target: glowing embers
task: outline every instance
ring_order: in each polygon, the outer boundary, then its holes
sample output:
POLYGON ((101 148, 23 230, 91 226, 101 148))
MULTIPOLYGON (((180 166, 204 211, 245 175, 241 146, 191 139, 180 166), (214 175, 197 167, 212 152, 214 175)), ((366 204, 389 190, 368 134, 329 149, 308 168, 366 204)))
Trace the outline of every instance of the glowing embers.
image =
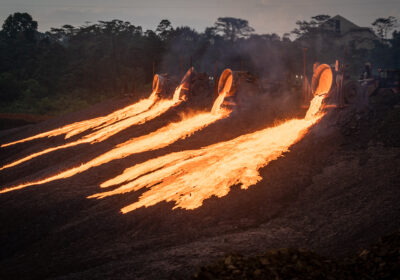
POLYGON ((179 207, 187 209, 193 209, 201 206, 204 200, 213 196, 221 197, 227 195, 232 185, 240 184, 243 190, 256 183, 262 179, 258 170, 288 151, 289 147, 301 139, 309 128, 324 115, 319 112, 324 96, 318 94, 312 101, 306 118, 289 120, 279 125, 241 136, 232 140, 215 144, 201 149, 178 152, 150 160, 127 169, 120 175, 101 184, 102 188, 121 185, 113 190, 92 195, 90 198, 102 198, 110 196, 145 189, 149 189, 140 196, 139 201, 120 209, 124 214, 144 206, 148 207, 163 201, 175 201, 175 208, 179 207))

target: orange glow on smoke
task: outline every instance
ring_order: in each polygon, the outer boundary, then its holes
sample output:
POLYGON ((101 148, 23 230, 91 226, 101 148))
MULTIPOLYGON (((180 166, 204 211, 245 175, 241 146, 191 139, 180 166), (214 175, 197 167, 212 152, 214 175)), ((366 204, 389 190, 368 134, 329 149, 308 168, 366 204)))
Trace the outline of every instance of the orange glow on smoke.
POLYGON ((219 143, 196 150, 191 150, 174 153, 159 157, 126 169, 122 174, 101 184, 102 188, 121 185, 113 190, 92 195, 88 198, 102 198, 114 195, 126 193, 143 189, 148 189, 140 197, 138 201, 121 209, 122 213, 126 213, 141 207, 148 207, 163 201, 175 201, 175 208, 193 209, 201 206, 204 200, 213 196, 221 197, 227 195, 232 185, 240 184, 243 190, 263 179, 259 173, 259 169, 265 166, 270 162, 280 157, 283 153, 288 151, 289 147, 301 139, 310 127, 321 119, 323 115, 320 111, 324 95, 316 95, 312 101, 309 109, 304 119, 294 119, 286 121, 279 125, 241 136, 229 141, 219 143))
MULTIPOLYGON (((198 113, 193 116, 186 118, 178 122, 172 123, 158 130, 147 135, 131 139, 124 143, 88 162, 55 175, 41 180, 26 183, 0 190, 0 193, 4 193, 25 188, 25 187, 47 183, 55 180, 68 178, 77 174, 85 171, 93 167, 99 166, 114 160, 123 158, 133 154, 140 153, 146 151, 158 149, 169 145, 180 139, 185 138, 220 119, 227 117, 231 112, 226 109, 221 109, 214 112, 208 112, 198 113)), ((162 100, 149 110, 150 111, 156 108, 158 104, 164 104, 164 106, 158 106, 164 110, 180 102, 180 93, 183 88, 183 84, 176 89, 172 100, 162 100)), ((102 131, 88 138, 82 140, 88 139, 92 142, 104 140, 108 133, 112 133, 119 128, 117 123, 112 126, 107 127, 102 131)), ((63 146, 70 146, 75 143, 71 143, 63 146)), ((160 108, 157 113, 161 112, 160 108)), ((47 150, 50 150, 55 148, 51 148, 47 150)))

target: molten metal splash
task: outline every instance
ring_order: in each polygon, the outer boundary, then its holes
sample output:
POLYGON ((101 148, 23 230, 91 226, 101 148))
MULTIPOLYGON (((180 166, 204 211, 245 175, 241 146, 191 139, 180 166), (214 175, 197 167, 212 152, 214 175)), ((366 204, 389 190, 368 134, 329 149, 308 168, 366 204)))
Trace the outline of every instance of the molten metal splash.
MULTIPOLYGON (((44 184, 56 180, 70 177, 94 167, 99 166, 114 160, 123 158, 133 154, 159 149, 167 146, 179 140, 187 137, 220 119, 227 117, 230 113, 228 109, 219 108, 212 112, 199 113, 193 116, 184 119, 178 122, 172 123, 152 133, 136 138, 131 139, 124 143, 92 160, 77 167, 65 171, 45 179, 26 183, 0 190, 0 194, 16 190, 22 189, 29 186, 44 184)), ((109 137, 107 133, 113 133, 119 129, 118 123, 111 127, 106 127, 107 131, 101 131, 92 136, 85 138, 79 143, 70 143, 60 147, 68 147, 82 143, 87 140, 91 143, 104 140, 109 137)), ((181 102, 180 95, 183 86, 181 85, 176 89, 173 99, 158 102, 165 105, 159 107, 165 109, 181 102)), ((60 146, 40 152, 42 154, 47 151, 53 151, 60 146)), ((150 111, 156 108, 157 103, 150 111)), ((160 108, 156 113, 161 113, 160 108)))
POLYGON ((121 209, 123 214, 144 206, 148 207, 163 201, 175 201, 175 208, 193 209, 201 206, 204 200, 213 196, 221 197, 227 195, 232 185, 240 184, 243 190, 263 179, 259 173, 259 169, 265 166, 270 162, 280 157, 283 153, 288 151, 289 147, 301 139, 312 125, 321 119, 323 115, 320 111, 324 96, 318 94, 312 101, 305 119, 292 119, 274 127, 265 129, 238 137, 232 140, 215 144, 198 150, 191 150, 174 153, 147 161, 127 169, 120 175, 101 184, 102 188, 123 184, 121 186, 111 191, 94 194, 89 198, 102 198, 114 195, 140 190, 144 188, 148 189, 136 202, 121 209))
POLYGON ((156 91, 153 91, 149 98, 145 99, 121 109, 114 112, 108 115, 78 122, 59 128, 46 132, 41 133, 30 137, 19 140, 5 144, 0 145, 2 148, 25 142, 47 137, 48 138, 57 136, 65 134, 65 140, 75 135, 77 135, 87 130, 97 128, 101 128, 108 125, 133 116, 141 113, 149 109, 153 105, 157 98, 156 91))

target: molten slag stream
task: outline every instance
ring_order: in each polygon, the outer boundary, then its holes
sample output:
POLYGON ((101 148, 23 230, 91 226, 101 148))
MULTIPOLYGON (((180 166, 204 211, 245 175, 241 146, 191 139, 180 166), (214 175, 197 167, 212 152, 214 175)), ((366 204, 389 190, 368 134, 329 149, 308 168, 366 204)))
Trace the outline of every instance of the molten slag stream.
POLYGON ((212 113, 216 113, 221 109, 222 105, 224 102, 226 95, 228 95, 231 91, 232 86, 233 82, 233 77, 231 74, 227 79, 224 84, 224 87, 221 92, 217 98, 214 103, 211 111, 212 113))
POLYGON ((134 125, 142 124, 161 115, 162 114, 172 107, 178 105, 180 102, 178 98, 178 101, 172 100, 161 100, 148 110, 141 113, 124 119, 120 121, 110 125, 97 130, 90 134, 85 136, 84 137, 73 142, 62 145, 55 147, 49 148, 36 153, 30 155, 6 165, 2 166, 0 169, 1 170, 12 167, 35 158, 46 154, 55 151, 75 146, 81 144, 88 143, 92 144, 94 143, 101 142, 118 133, 134 125))
POLYGON ((98 130, 108 126, 125 119, 133 117, 146 111, 150 109, 154 104, 157 99, 157 92, 155 89, 151 94, 149 98, 139 101, 139 102, 116 111, 106 117, 101 123, 89 128, 84 126, 80 128, 77 128, 71 131, 66 134, 65 139, 72 137, 81 133, 89 129, 93 129, 98 130))
POLYGON ((220 94, 215 101, 211 110, 212 115, 213 114, 217 114, 220 110, 224 110, 221 107, 221 106, 223 103, 224 99, 226 95, 226 92, 224 92, 220 94))
POLYGON ((65 139, 67 139, 75 135, 77 135, 87 130, 96 128, 100 128, 105 126, 119 121, 125 118, 128 118, 137 114, 139 114, 149 109, 153 105, 157 98, 157 97, 154 91, 150 96, 150 97, 116 111, 113 112, 108 115, 78 122, 73 123, 60 128, 45 132, 26 138, 5 144, 0 145, 1 149, 2 148, 25 142, 47 137, 48 138, 66 134, 65 139))
POLYGON ((144 206, 148 207, 163 201, 175 201, 175 208, 193 209, 201 206, 204 200, 213 196, 221 197, 227 195, 232 185, 240 184, 242 189, 246 189, 250 186, 255 184, 262 179, 259 173, 259 169, 265 166, 270 162, 278 158, 305 135, 310 127, 321 119, 323 115, 320 110, 324 96, 315 96, 304 119, 294 119, 286 121, 279 125, 241 136, 229 141, 219 143, 196 150, 191 150, 173 153, 150 160, 127 169, 120 175, 100 185, 104 188, 119 185, 119 187, 111 191, 94 194, 88 198, 102 198, 114 195, 140 190, 144 188, 149 189, 140 196, 138 201, 121 209, 123 214, 144 206))
MULTIPOLYGON (((220 119, 226 118, 231 113, 228 109, 221 108, 213 112, 204 112, 185 118, 178 122, 171 123, 147 135, 131 139, 126 142, 119 145, 113 149, 99 156, 88 162, 55 175, 41 180, 26 183, 0 190, 0 194, 25 188, 25 187, 43 184, 56 180, 70 177, 94 167, 99 166, 114 160, 124 158, 131 155, 147 151, 159 149, 167 146, 179 140, 187 137, 220 119)), ((181 90, 183 88, 178 86, 173 99, 168 101, 176 104, 180 102, 179 96, 176 92, 181 90)), ((97 137, 95 141, 100 138, 98 134, 97 137)))

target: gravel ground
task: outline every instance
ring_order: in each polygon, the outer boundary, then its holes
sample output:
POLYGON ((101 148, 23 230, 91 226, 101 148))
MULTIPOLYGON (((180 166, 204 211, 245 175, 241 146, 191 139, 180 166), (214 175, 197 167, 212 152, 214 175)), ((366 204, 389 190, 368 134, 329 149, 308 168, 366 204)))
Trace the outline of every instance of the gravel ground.
MULTIPOLYGON (((160 150, 138 154, 87 171, 71 178, 0 195, 0 279, 188 279, 202 267, 228 255, 254 257, 274 248, 305 248, 297 251, 279 251, 288 256, 296 254, 307 263, 310 256, 321 262, 354 256, 357 252, 385 235, 395 232, 400 228, 400 135, 400 101, 398 96, 386 92, 371 100, 369 111, 359 112, 356 108, 334 109, 283 157, 271 163, 260 171, 264 180, 244 191, 235 185, 226 197, 206 199, 203 206, 194 210, 172 210, 172 203, 161 203, 149 208, 142 208, 124 215, 119 214, 120 208, 137 199, 140 193, 131 193, 99 200, 87 200, 87 196, 99 191, 99 183, 120 173, 124 168, 157 156, 184 149, 193 149, 228 139, 273 124, 275 120, 300 115, 300 111, 288 110, 294 104, 269 103, 269 110, 254 110, 251 116, 235 114, 230 118, 216 123, 189 137, 160 150)), ((130 128, 102 143, 73 147, 0 172, 1 186, 31 179, 53 173, 91 158, 132 137, 147 134, 178 118, 182 111, 188 110, 188 106, 180 106, 145 124, 130 128)), ((130 100, 119 100, 109 104, 100 104, 88 110, 30 126, 1 132, 0 144, 68 123, 103 114, 124 106, 130 100)), ((5 163, 44 148, 62 143, 62 136, 52 139, 43 139, 1 150, 0 161, 5 163)), ((328 269, 322 264, 319 269, 328 269)))

